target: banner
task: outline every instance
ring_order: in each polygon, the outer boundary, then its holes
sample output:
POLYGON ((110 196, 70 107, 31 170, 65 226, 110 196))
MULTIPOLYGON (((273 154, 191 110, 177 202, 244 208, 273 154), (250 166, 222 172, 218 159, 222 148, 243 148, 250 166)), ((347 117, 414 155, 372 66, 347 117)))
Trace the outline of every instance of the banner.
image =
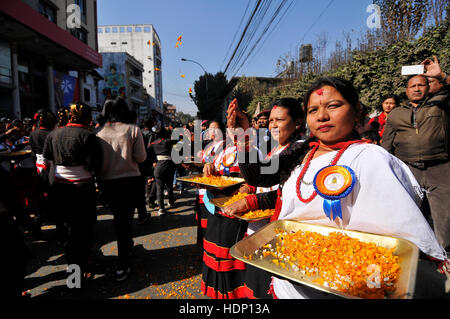
POLYGON ((77 78, 60 72, 54 71, 54 78, 55 100, 55 104, 59 107, 67 107, 78 99, 79 95, 78 79, 77 78))

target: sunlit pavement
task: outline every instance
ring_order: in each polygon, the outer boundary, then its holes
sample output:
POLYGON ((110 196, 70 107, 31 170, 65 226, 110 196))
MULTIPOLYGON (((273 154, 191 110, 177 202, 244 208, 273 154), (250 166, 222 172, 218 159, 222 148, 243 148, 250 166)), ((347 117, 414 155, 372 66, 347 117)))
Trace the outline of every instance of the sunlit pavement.
POLYGON ((29 262, 25 282, 25 289, 31 294, 31 298, 84 299, 206 299, 200 292, 201 274, 201 249, 197 244, 197 224, 193 208, 196 193, 195 189, 190 189, 177 196, 176 204, 174 208, 169 209, 166 215, 158 217, 156 210, 150 210, 152 217, 140 226, 137 222, 137 212, 134 221, 134 237, 135 249, 131 259, 132 271, 128 278, 120 282, 116 282, 111 276, 117 259, 117 245, 114 234, 112 221, 113 217, 107 208, 99 207, 95 236, 94 259, 97 269, 94 279, 82 284, 82 288, 68 288, 67 279, 71 274, 67 272, 67 264, 64 257, 64 246, 53 239, 55 231, 54 225, 46 225, 42 227, 44 240, 36 240, 29 234, 25 234, 27 244, 37 257, 29 262))

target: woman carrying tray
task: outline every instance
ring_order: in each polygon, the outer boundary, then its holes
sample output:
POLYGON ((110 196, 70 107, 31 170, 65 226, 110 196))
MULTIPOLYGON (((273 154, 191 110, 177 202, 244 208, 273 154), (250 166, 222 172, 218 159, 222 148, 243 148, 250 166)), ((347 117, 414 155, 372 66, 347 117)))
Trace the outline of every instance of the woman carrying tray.
MULTIPOLYGON (((223 135, 225 131, 225 127, 223 123, 215 120, 208 122, 208 130, 205 131, 206 133, 205 139, 210 139, 211 141, 202 151, 200 155, 203 164, 209 163, 213 163, 214 159, 222 152, 224 143, 223 135)), ((206 189, 198 188, 197 208, 196 217, 199 225, 197 242, 202 241, 206 233, 208 216, 215 211, 214 205, 209 202, 209 194, 206 189)))
MULTIPOLYGON (((230 254, 230 248, 245 236, 248 224, 247 222, 225 215, 220 209, 216 209, 214 213, 208 214, 207 227, 203 243, 204 252, 203 257, 203 264, 201 289, 203 294, 214 299, 236 299, 245 297, 243 289, 245 270, 245 263, 234 259, 230 254)), ((239 174, 239 167, 237 157, 237 150, 236 145, 232 142, 227 145, 220 153, 216 155, 212 163, 206 163, 203 170, 204 176, 219 175, 237 177, 239 174)))
MULTIPOLYGON (((360 106, 358 94, 351 83, 339 78, 323 78, 314 83, 305 95, 305 103, 307 124, 315 138, 310 139, 300 147, 290 149, 279 157, 285 164, 276 176, 255 177, 250 168, 244 164, 240 166, 244 177, 251 179, 258 185, 269 185, 271 179, 278 180, 280 184, 276 213, 272 220, 292 219, 308 223, 403 238, 412 242, 425 254, 444 263, 446 259, 445 251, 439 244, 432 230, 427 223, 418 206, 421 196, 420 189, 412 174, 405 164, 376 145, 363 143, 355 133, 355 128, 360 112, 360 106)), ((324 294, 313 289, 274 277, 272 283, 274 297, 282 299, 293 298, 324 298, 324 294)), ((256 206, 262 201, 251 202, 256 206)), ((239 210, 238 203, 233 209, 239 210)))
MULTIPOLYGON (((277 100, 273 103, 269 119, 269 128, 271 135, 277 144, 266 157, 266 160, 281 153, 291 145, 301 143, 301 134, 303 131, 303 111, 297 99, 291 98, 285 98, 277 100)), ((271 275, 265 271, 247 264, 245 278, 245 289, 246 297, 250 299, 262 299, 273 298, 268 292, 271 279, 271 275)), ((240 190, 240 192, 262 194, 278 190, 278 183, 270 187, 253 187, 245 185, 240 190)), ((269 222, 269 218, 262 221, 250 222, 247 231, 247 235, 251 235, 269 222)), ((257 200, 257 196, 252 194, 247 197, 246 201, 257 200)), ((227 207, 223 210, 227 214, 227 207)), ((233 126, 232 121, 229 126, 233 126)))

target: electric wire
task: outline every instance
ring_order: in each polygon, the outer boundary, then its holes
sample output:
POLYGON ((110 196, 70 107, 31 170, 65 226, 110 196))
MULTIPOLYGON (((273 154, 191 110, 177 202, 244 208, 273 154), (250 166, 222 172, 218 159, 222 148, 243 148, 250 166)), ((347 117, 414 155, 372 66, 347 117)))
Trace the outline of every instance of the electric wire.
POLYGON ((222 69, 225 63, 225 61, 231 50, 232 46, 235 41, 239 31, 240 30, 245 17, 247 16, 248 11, 250 7, 251 0, 248 0, 247 5, 244 11, 244 13, 241 19, 238 27, 228 48, 226 55, 225 55, 221 65, 221 69, 222 69))
POLYGON ((247 55, 240 65, 236 70, 234 76, 242 69, 244 65, 250 61, 250 57, 255 57, 256 54, 260 52, 267 40, 275 29, 279 25, 283 18, 286 14, 293 4, 293 1, 283 0, 277 8, 273 14, 271 18, 261 33, 261 34, 252 47, 249 51, 247 55), (287 5, 286 9, 283 12, 283 8, 287 5), (279 15, 281 19, 276 20, 279 15), (258 45, 259 45, 259 49, 257 50, 258 45), (262 39, 264 41, 261 43, 262 39))
POLYGON ((250 25, 252 20, 256 13, 262 1, 263 0, 258 0, 258 1, 254 9, 250 18, 246 25, 238 43, 236 46, 234 51, 226 67, 225 68, 224 73, 226 73, 230 64, 233 60, 241 44, 250 25))

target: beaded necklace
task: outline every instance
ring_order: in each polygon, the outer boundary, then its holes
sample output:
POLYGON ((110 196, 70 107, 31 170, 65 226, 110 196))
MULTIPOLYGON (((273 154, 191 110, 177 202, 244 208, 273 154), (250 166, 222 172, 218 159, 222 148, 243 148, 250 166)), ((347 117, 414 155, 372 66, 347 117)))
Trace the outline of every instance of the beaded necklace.
MULTIPOLYGON (((306 199, 302 196, 300 188, 301 184, 306 173, 314 156, 320 145, 319 142, 314 142, 310 144, 313 148, 310 153, 304 166, 297 179, 296 188, 297 196, 300 201, 304 203, 309 203, 317 196, 317 192, 313 191, 312 195, 306 199)), ((358 140, 355 140, 346 142, 338 143, 327 147, 334 149, 339 149, 339 151, 334 157, 330 165, 336 165, 340 158, 350 145, 358 143, 365 143, 364 141, 358 140)))

